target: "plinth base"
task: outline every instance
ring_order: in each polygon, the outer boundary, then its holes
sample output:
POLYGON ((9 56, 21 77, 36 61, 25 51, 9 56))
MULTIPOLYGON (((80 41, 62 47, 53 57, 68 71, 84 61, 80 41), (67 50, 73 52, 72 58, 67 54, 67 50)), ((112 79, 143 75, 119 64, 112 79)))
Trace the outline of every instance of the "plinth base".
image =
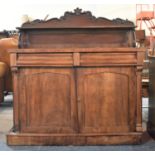
POLYGON ((126 144, 140 144, 142 141, 142 137, 143 133, 138 132, 126 133, 117 133, 99 134, 53 134, 35 133, 20 133, 10 132, 7 136, 7 144, 10 145, 107 145, 126 144))

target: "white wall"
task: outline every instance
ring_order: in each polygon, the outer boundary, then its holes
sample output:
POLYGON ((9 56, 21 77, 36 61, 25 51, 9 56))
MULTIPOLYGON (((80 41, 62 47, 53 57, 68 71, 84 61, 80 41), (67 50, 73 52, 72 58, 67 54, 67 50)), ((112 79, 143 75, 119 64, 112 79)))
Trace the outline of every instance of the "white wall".
POLYGON ((135 22, 136 12, 136 5, 134 4, 115 4, 110 5, 104 4, 63 4, 53 4, 51 1, 47 0, 40 0, 42 1, 36 0, 32 0, 31 2, 28 0, 3 0, 5 1, 0 3, 0 31, 3 31, 4 29, 8 30, 12 30, 16 27, 22 26, 21 25, 21 17, 26 14, 27 14, 35 19, 36 18, 42 19, 48 14, 49 14, 49 18, 58 17, 59 17, 63 15, 65 11, 72 11, 77 7, 79 7, 86 11, 91 11, 93 15, 97 16, 97 17, 101 16, 106 17, 111 19, 119 17, 120 18, 126 19, 126 18, 135 22))

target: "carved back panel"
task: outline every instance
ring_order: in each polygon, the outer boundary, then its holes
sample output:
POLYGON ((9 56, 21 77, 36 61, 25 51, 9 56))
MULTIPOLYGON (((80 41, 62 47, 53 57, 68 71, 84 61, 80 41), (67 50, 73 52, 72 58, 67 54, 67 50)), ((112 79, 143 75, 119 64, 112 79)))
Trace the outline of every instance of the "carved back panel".
POLYGON ((52 47, 56 48, 65 47, 122 47, 134 47, 135 45, 134 29, 134 25, 131 21, 125 20, 118 18, 111 20, 101 17, 97 18, 90 13, 92 12, 87 11, 83 11, 78 8, 71 12, 65 12, 64 16, 57 18, 53 18, 47 21, 41 20, 35 20, 31 22, 23 23, 22 27, 18 28, 20 31, 19 48, 39 48, 52 47))

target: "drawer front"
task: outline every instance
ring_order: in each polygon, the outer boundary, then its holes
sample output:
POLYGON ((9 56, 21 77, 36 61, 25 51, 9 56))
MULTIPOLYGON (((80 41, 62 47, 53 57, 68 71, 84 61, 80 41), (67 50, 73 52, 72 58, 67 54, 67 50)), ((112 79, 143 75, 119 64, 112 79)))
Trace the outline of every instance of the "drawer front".
POLYGON ((81 53, 80 58, 80 65, 83 66, 102 66, 116 64, 136 64, 137 60, 136 59, 136 54, 134 53, 81 53))
POLYGON ((62 66, 66 67, 67 66, 103 66, 124 65, 136 65, 137 63, 137 56, 136 52, 127 53, 123 52, 110 52, 106 53, 102 52, 75 52, 49 53, 45 53, 41 52, 43 53, 17 53, 16 57, 15 55, 16 62, 13 64, 12 62, 12 66, 16 65, 19 66, 62 66))
POLYGON ((53 53, 43 54, 37 53, 39 54, 18 54, 17 57, 17 65, 22 65, 22 66, 26 65, 27 67, 27 65, 38 66, 72 66, 73 64, 73 58, 72 53, 53 53))

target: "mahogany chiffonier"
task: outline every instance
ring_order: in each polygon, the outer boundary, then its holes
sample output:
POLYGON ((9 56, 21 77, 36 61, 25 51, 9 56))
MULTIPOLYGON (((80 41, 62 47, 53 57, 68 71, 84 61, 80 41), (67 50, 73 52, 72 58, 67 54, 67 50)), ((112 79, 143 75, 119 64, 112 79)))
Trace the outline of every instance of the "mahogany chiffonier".
POLYGON ((89 11, 84 12, 78 8, 71 12, 66 12, 60 19, 54 18, 46 21, 38 20, 29 23, 25 23, 19 28, 20 32, 19 49, 14 50, 10 50, 11 56, 11 63, 13 75, 14 89, 14 125, 7 137, 7 141, 8 145, 93 145, 116 144, 133 144, 141 142, 143 133, 142 124, 141 87, 141 76, 144 53, 145 49, 135 47, 134 24, 127 20, 118 19, 111 20, 104 18, 95 18, 89 11))

